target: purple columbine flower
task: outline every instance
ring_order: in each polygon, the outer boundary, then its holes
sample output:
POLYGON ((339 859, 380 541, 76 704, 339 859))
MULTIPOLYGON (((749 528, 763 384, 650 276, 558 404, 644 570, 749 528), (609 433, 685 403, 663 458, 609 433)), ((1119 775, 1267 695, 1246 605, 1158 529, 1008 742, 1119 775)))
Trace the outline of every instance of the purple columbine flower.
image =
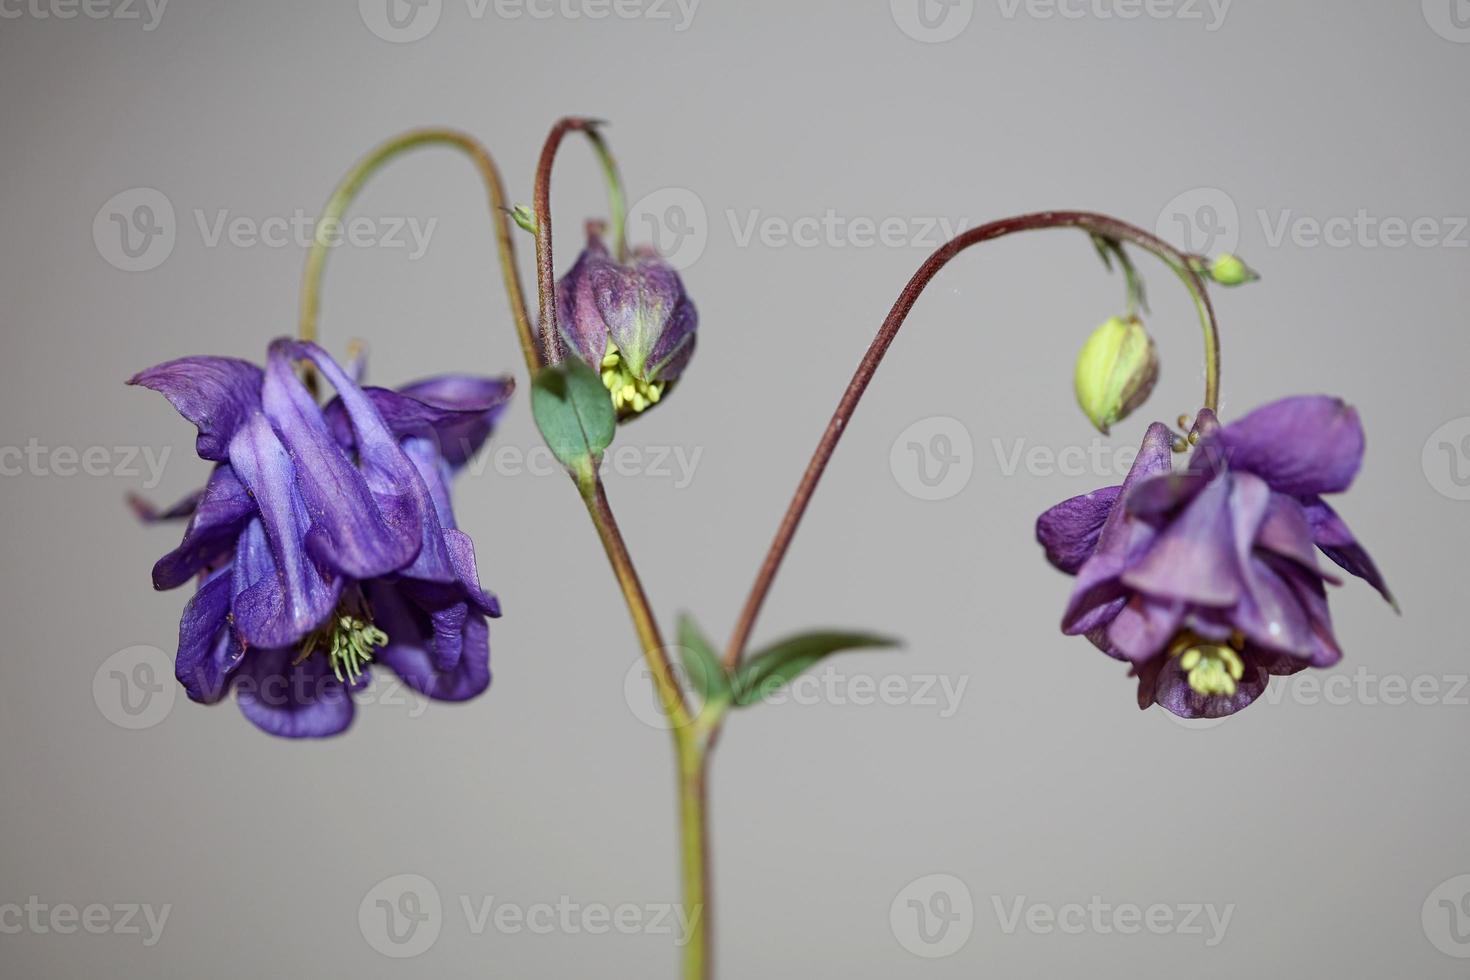
POLYGON ((1148 429, 1138 457, 1123 484, 1065 501, 1040 516, 1036 536, 1054 565, 1078 580, 1062 623, 1064 633, 1087 636, 1107 654, 1132 664, 1142 708, 1156 703, 1181 717, 1219 718, 1242 709, 1263 693, 1270 676, 1335 665, 1342 655, 1332 630, 1324 584, 1339 581, 1318 567, 1317 549, 1394 601, 1374 562, 1322 496, 1347 490, 1360 467, 1365 438, 1356 412, 1340 400, 1309 395, 1276 401, 1223 428, 1208 411, 1195 422, 1196 447, 1183 471, 1173 472, 1171 430, 1157 422, 1148 429))
POLYGON ((320 737, 340 733, 354 718, 353 692, 366 686, 370 661, 381 662, 430 699, 457 701, 480 695, 490 682, 487 617, 499 616, 499 602, 479 585, 472 542, 455 524, 448 489, 451 473, 484 443, 512 390, 513 381, 447 376, 393 390, 363 387, 315 344, 279 339, 270 346, 264 370, 244 360, 207 356, 182 358, 144 371, 128 382, 157 390, 198 428, 197 452, 217 464, 204 490, 157 518, 191 516, 182 543, 153 567, 154 587, 169 590, 197 577, 199 588, 183 612, 175 673, 192 700, 215 704, 233 689, 243 713, 266 732, 287 737, 320 737), (297 375, 296 361, 309 360, 338 393, 332 403, 321 407, 297 375))
POLYGON ((600 372, 621 419, 636 416, 660 401, 683 372, 694 352, 698 316, 677 272, 649 247, 636 248, 631 263, 617 263, 601 240, 599 225, 588 223, 588 244, 557 288, 558 322, 562 346, 600 372))

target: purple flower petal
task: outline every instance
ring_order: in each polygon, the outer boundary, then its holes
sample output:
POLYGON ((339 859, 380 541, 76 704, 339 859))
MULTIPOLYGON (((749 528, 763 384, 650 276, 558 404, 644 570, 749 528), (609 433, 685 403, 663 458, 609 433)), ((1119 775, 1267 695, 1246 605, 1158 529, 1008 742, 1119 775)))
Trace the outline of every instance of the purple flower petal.
POLYGON ((1296 562, 1304 568, 1335 584, 1340 584, 1338 580, 1320 570, 1308 515, 1297 499, 1282 494, 1272 493, 1265 517, 1257 533, 1255 546, 1296 562))
POLYGON ((194 356, 171 361, 140 372, 127 383, 157 390, 189 421, 198 427, 196 449, 200 458, 223 462, 227 457, 228 447, 238 428, 259 407, 262 373, 259 367, 239 359, 207 356, 194 356))
MULTIPOLYGON (((1102 527, 1094 554, 1077 572, 1078 580, 1063 619, 1063 631, 1071 635, 1087 634, 1108 625, 1121 609, 1127 592, 1118 577, 1142 553, 1153 536, 1153 529, 1143 522, 1131 518, 1122 506, 1114 506, 1102 527)), ((1172 437, 1166 426, 1156 423, 1147 430, 1138 454, 1120 490, 1118 499, 1123 501, 1140 482, 1172 469, 1172 437)))
POLYGON ((464 701, 483 693, 490 684, 488 625, 484 617, 477 613, 469 613, 463 624, 461 649, 451 669, 440 669, 437 665, 438 656, 431 651, 434 633, 426 614, 419 610, 395 588, 380 582, 370 586, 369 598, 379 625, 389 636, 389 644, 379 651, 377 659, 395 672, 413 689, 435 700, 464 701))
MULTIPOLYGON (((295 663, 299 654, 294 648, 251 650, 240 668, 236 683, 238 702, 242 713, 259 728, 273 735, 290 738, 319 738, 339 734, 352 723, 355 707, 348 687, 334 676, 326 657, 317 654, 295 663)), ((359 680, 359 687, 367 682, 364 674, 359 680)))
POLYGON ((633 375, 647 378, 654 350, 669 325, 671 315, 684 297, 683 287, 676 270, 657 257, 641 257, 628 267, 608 263, 589 266, 587 275, 597 312, 633 375))
POLYGON ((649 356, 648 376, 650 380, 674 381, 678 379, 692 357, 695 348, 698 316, 695 306, 687 297, 682 294, 649 356))
POLYGON ((1067 500, 1043 513, 1037 520, 1036 537, 1045 550, 1048 561, 1065 573, 1075 575, 1096 549, 1103 527, 1122 492, 1122 486, 1112 486, 1067 500))
POLYGON ((214 566, 232 552, 237 538, 249 518, 256 513, 256 503, 229 464, 219 464, 198 499, 198 505, 179 546, 159 560, 153 568, 154 589, 165 590, 181 585, 200 572, 214 566))
MULTIPOLYGON (((487 378, 460 375, 450 375, 420 381, 396 391, 380 388, 363 389, 392 433, 401 440, 408 437, 432 438, 439 454, 454 468, 461 466, 477 453, 492 433, 514 390, 514 381, 511 377, 487 378)), ((356 445, 350 422, 340 397, 327 404, 325 412, 339 445, 351 449, 356 445)))
MULTIPOLYGON (((1211 481, 1180 514, 1163 529, 1144 555, 1122 574, 1122 581, 1130 588, 1161 598, 1174 599, 1205 606, 1230 606, 1240 598, 1241 584, 1235 565, 1232 530, 1232 476, 1225 474, 1211 481)), ((1260 506, 1263 512, 1265 502, 1262 498, 1260 506)))
MULTIPOLYGON (((1237 692, 1232 696, 1200 694, 1191 688, 1186 675, 1179 666, 1178 658, 1161 658, 1152 681, 1152 701, 1179 717, 1190 719, 1211 719, 1229 716, 1248 706, 1264 692, 1269 682, 1269 675, 1265 669, 1251 658, 1245 658, 1245 676, 1237 684, 1237 692)), ((1140 702, 1145 694, 1141 682, 1140 702)))
POLYGON ((179 644, 175 668, 176 677, 192 700, 206 704, 217 703, 227 691, 231 676, 244 653, 229 627, 232 576, 227 568, 210 576, 187 605, 181 618, 179 644))
POLYGON ((1215 437, 1232 470, 1251 472, 1265 479, 1273 490, 1296 496, 1316 495, 1344 491, 1350 486, 1361 464, 1366 439, 1357 412, 1340 400, 1325 396, 1297 396, 1272 403, 1219 430, 1215 437))
POLYGON ((312 521, 306 544, 313 555, 345 575, 361 580, 389 573, 411 564, 421 548, 423 516, 428 504, 422 483, 371 401, 327 354, 315 345, 282 339, 271 344, 262 396, 263 407, 291 455, 298 487, 312 521), (337 390, 352 426, 358 459, 355 467, 336 442, 321 411, 292 369, 293 358, 308 358, 337 390))
POLYGON ((1109 650, 1134 663, 1142 663, 1154 658, 1166 647, 1177 632, 1185 614, 1185 603, 1135 594, 1123 606, 1107 628, 1106 637, 1109 650))
POLYGON ((231 465, 256 502, 261 517, 249 521, 236 546, 234 623, 244 642, 251 647, 283 647, 295 645, 333 612, 341 590, 341 579, 327 580, 307 553, 303 539, 310 522, 305 504, 297 489, 290 456, 263 416, 255 415, 240 431, 230 446, 231 465))
POLYGON ((1383 576, 1366 550, 1356 539, 1348 526, 1332 508, 1319 498, 1306 498, 1302 503, 1314 542, 1329 558, 1352 575, 1362 578, 1379 592, 1396 610, 1398 606, 1383 576))
POLYGON ((608 328, 597 307, 590 273, 593 268, 616 267, 594 228, 589 227, 587 245, 563 279, 556 286, 558 331, 563 344, 595 369, 599 369, 607 352, 608 328))
POLYGON ((127 504, 141 523, 148 524, 167 522, 187 518, 194 514, 204 494, 205 490, 201 488, 190 493, 173 505, 165 509, 161 510, 140 495, 130 492, 126 496, 127 504))

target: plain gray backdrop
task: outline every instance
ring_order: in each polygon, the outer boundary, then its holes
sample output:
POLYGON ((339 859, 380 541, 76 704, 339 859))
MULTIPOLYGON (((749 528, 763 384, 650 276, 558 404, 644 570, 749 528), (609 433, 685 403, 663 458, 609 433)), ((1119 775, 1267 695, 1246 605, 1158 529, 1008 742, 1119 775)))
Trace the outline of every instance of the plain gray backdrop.
MULTIPOLYGON (((1069 587, 1033 543, 1033 517, 1055 501, 1115 481, 1147 423, 1198 408, 1202 374, 1197 325, 1179 283, 1144 256, 1164 377, 1150 404, 1106 439, 1094 435, 1070 398, 1073 353, 1124 297, 1079 233, 1050 232, 985 246, 953 264, 922 299, 847 433, 758 628, 757 643, 815 625, 867 628, 903 637, 903 651, 845 657, 796 697, 734 717, 717 752, 712 792, 721 974, 728 977, 1464 977, 1470 952, 1467 577, 1470 561, 1470 392, 1467 388, 1470 12, 1463 1, 962 0, 920 8, 911 0, 619 0, 458 0, 322 2, 0 0, 0 438, 6 543, 0 671, 0 973, 8 977, 672 977, 678 951, 658 908, 677 899, 672 751, 649 717, 628 617, 571 485, 546 467, 522 390, 480 465, 457 484, 457 510, 507 614, 492 626, 493 688, 472 704, 442 707, 380 690, 344 738, 296 744, 260 734, 231 705, 192 705, 168 677, 185 591, 153 593, 148 568, 181 531, 136 524, 124 494, 170 503, 204 480, 191 429, 156 394, 122 385, 137 369, 192 352, 261 358, 270 338, 294 331, 303 231, 342 172, 380 139, 421 124, 458 125, 487 142, 523 202, 544 133, 564 113, 605 117, 636 208, 632 236, 675 251, 702 316, 698 355, 670 401, 623 433, 609 490, 666 630, 683 609, 723 638, 815 439, 889 303, 947 227, 1043 207, 1102 209, 1202 251, 1236 247, 1266 278, 1248 289, 1220 292, 1226 418, 1288 393, 1332 392, 1360 408, 1370 440, 1361 478, 1339 504, 1402 598, 1401 618, 1356 580, 1333 593, 1343 665, 1287 682, 1225 725, 1191 726, 1137 708, 1124 669, 1056 627, 1069 587), (430 917, 415 943, 394 945, 380 901, 430 917)), ((323 340, 337 354, 364 338, 374 382, 394 384, 444 370, 523 374, 475 171, 443 148, 404 157, 369 185, 352 213, 367 221, 330 259, 323 340)), ((574 140, 559 159, 554 196, 559 271, 574 259, 583 219, 606 213, 594 158, 574 140)))

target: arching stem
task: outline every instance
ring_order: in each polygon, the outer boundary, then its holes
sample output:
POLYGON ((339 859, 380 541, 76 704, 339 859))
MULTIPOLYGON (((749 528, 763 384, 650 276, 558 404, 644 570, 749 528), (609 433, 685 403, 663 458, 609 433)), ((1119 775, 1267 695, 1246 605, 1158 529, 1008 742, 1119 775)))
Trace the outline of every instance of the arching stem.
POLYGON ((626 255, 626 207, 624 191, 616 162, 597 128, 602 122, 582 117, 564 117, 554 125, 543 146, 536 173, 533 203, 536 225, 536 259, 538 283, 541 363, 550 364, 557 359, 557 321, 550 199, 551 174, 557 153, 564 138, 570 132, 584 132, 599 157, 608 186, 611 232, 615 253, 621 261, 626 255))
POLYGON ((971 229, 948 242, 931 254, 902 291, 856 370, 820 440, 774 537, 725 651, 724 662, 732 671, 740 662, 764 602, 819 481, 851 417, 893 341, 924 289, 954 257, 973 246, 1019 232, 1053 228, 1077 228, 1106 240, 1128 242, 1160 258, 1179 275, 1194 299, 1204 333, 1206 377, 1203 406, 1213 411, 1218 409, 1220 362, 1218 325, 1204 283, 1187 255, 1147 231, 1104 215, 1085 212, 1049 211, 1008 218, 971 229))
POLYGON ((500 173, 488 151, 470 135, 448 129, 420 129, 405 133, 378 146, 356 164, 334 190, 317 222, 304 273, 300 303, 299 334, 302 340, 316 341, 320 305, 321 282, 332 238, 340 232, 343 216, 367 180, 385 164, 404 152, 423 146, 442 145, 462 150, 475 165, 486 187, 497 238, 499 261, 519 341, 528 364, 535 364, 535 341, 525 296, 516 264, 512 229, 500 173))

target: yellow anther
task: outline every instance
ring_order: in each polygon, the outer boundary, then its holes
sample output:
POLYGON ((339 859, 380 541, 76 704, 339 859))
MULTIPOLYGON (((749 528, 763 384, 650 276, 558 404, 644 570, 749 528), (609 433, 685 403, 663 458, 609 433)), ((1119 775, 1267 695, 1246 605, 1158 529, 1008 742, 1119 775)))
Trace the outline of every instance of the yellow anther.
POLYGON ((601 380, 611 394, 614 405, 621 418, 641 413, 660 399, 666 385, 661 381, 646 381, 633 374, 624 361, 618 348, 609 341, 608 351, 602 361, 601 380))
POLYGON ((1206 641, 1187 631, 1179 637, 1170 649, 1170 655, 1179 657, 1179 667, 1185 674, 1192 690, 1204 696, 1233 696, 1239 691, 1238 682, 1244 678, 1245 665, 1240 653, 1231 645, 1206 641))

